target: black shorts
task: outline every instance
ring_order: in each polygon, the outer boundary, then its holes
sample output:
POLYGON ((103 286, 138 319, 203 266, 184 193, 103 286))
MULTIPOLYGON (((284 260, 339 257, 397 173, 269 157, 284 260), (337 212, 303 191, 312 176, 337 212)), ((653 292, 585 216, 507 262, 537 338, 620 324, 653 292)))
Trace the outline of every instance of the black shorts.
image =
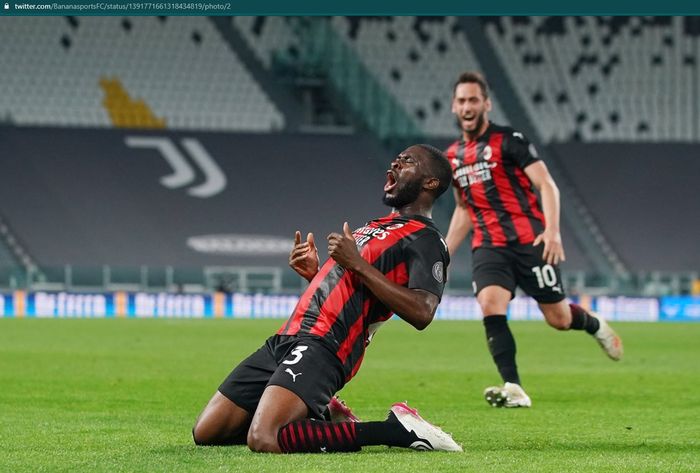
POLYGON ((219 392, 252 415, 255 411, 265 388, 270 385, 282 386, 298 395, 306 404, 309 410, 309 417, 322 418, 327 405, 333 395, 343 387, 345 380, 342 364, 332 351, 319 338, 281 335, 274 335, 267 340, 263 346, 239 364, 227 377, 219 387, 219 392))
POLYGON ((510 291, 513 297, 517 286, 540 303, 556 303, 566 298, 558 265, 547 264, 542 257, 544 243, 535 247, 531 245, 516 245, 505 247, 483 247, 474 249, 472 257, 473 267, 473 284, 474 294, 478 295, 479 291, 487 286, 498 285, 510 291))

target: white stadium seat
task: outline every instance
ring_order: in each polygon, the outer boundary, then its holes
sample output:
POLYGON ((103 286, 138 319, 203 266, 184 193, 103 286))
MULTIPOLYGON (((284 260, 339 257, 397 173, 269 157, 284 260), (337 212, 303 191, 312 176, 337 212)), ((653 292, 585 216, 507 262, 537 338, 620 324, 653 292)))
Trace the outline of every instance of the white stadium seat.
POLYGON ((690 141, 700 136, 700 130, 692 118, 697 112, 697 90, 700 85, 695 69, 698 63, 698 38, 684 32, 684 17, 649 18, 631 17, 530 17, 525 20, 502 16, 497 21, 487 20, 485 29, 532 121, 545 141, 558 142, 578 139, 586 142, 625 141, 690 141), (557 100, 563 94, 568 100, 557 100), (534 55, 538 61, 527 60, 534 55))
POLYGON ((132 100, 143 99, 156 117, 164 119, 167 129, 213 129, 243 131, 268 131, 281 128, 285 122, 283 116, 261 89, 209 20, 203 17, 171 17, 162 19, 153 17, 79 17, 71 19, 63 17, 15 17, 0 19, 0 55, 4 77, 0 84, 0 119, 7 119, 19 125, 40 125, 106 127, 113 126, 110 116, 103 104, 105 93, 100 84, 101 78, 118 79, 132 100))

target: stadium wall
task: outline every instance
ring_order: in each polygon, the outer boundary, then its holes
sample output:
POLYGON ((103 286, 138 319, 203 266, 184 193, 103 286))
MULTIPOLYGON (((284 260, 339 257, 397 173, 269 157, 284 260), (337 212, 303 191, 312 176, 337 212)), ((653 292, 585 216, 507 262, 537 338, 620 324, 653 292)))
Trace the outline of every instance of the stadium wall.
MULTIPOLYGON (((39 266, 84 266, 153 267, 200 268, 207 265, 286 266, 295 230, 315 233, 319 241, 332 231, 340 231, 345 220, 356 227, 370 219, 385 215, 389 210, 381 203, 382 187, 391 157, 370 138, 357 135, 184 132, 89 129, 69 129, 0 127, 0 213, 6 218, 39 266)), ((324 245, 319 245, 321 255, 325 254, 324 245)))
MULTIPOLYGON (((0 294, 0 317, 9 318, 204 318, 246 319, 267 318, 287 318, 293 311, 298 300, 298 296, 234 293, 186 294, 129 292, 96 293, 34 292, 15 291, 7 294, 0 294)), ((638 297, 587 297, 573 298, 584 306, 595 310, 607 319, 614 321, 661 322, 693 321, 700 322, 700 296, 674 296, 658 298, 638 297)), ((481 320, 480 309, 474 297, 445 295, 438 309, 436 320, 481 320)), ((535 301, 528 297, 516 297, 509 306, 508 315, 511 320, 542 320, 542 316, 535 301)))
POLYGON ((697 217, 700 200, 697 190, 700 173, 699 145, 690 143, 568 143, 549 145, 549 151, 556 154, 560 163, 586 205, 607 237, 630 271, 700 271, 700 253, 697 246, 697 238, 700 233, 700 221, 697 217))

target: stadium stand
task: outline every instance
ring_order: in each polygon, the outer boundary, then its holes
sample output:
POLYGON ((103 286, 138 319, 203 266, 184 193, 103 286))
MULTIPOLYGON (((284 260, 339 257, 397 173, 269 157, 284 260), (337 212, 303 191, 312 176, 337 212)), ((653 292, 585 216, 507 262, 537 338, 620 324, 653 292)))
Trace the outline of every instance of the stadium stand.
MULTIPOLYGON (((450 112, 450 99, 449 92, 457 75, 466 70, 479 70, 479 65, 455 17, 332 17, 331 22, 335 31, 353 50, 371 73, 402 106, 406 114, 416 122, 424 134, 431 136, 451 136, 455 134, 454 119, 450 112)), ((280 54, 292 58, 299 57, 302 44, 297 36, 291 19, 282 17, 236 17, 233 21, 257 56, 268 68, 272 67, 275 56, 280 54)), ((500 123, 506 123, 507 119, 496 98, 492 96, 494 108, 493 118, 500 123)))
POLYGON ((256 83, 207 18, 199 17, 28 17, 0 19, 0 56, 3 67, 3 79, 0 83, 0 120, 20 125, 124 127, 211 130, 267 131, 284 128, 284 117, 256 83))
MULTIPOLYGON (((562 228, 567 257, 564 272, 582 279, 601 270, 588 248, 602 243, 570 222, 579 219, 581 227, 597 225, 630 271, 691 271, 700 266, 690 236, 699 232, 691 217, 697 200, 687 194, 697 167, 688 160, 695 148, 667 144, 673 141, 697 141, 699 135, 697 89, 698 31, 691 29, 692 18, 482 18, 469 22, 453 17, 338 17, 326 18, 244 17, 211 19, 184 17, 52 17, 0 19, 0 157, 0 210, 40 268, 47 288, 56 279, 79 285, 104 264, 102 279, 119 285, 152 279, 165 288, 181 282, 171 268, 188 268, 208 278, 255 278, 255 266, 286 267, 286 251, 226 254, 217 251, 259 240, 279 250, 298 226, 324 236, 345 219, 358 226, 366 217, 384 212, 377 191, 387 158, 401 148, 395 143, 424 134, 426 141, 444 148, 457 134, 450 108, 449 90, 460 71, 487 68, 481 46, 492 44, 507 73, 494 74, 513 85, 508 101, 524 104, 523 121, 533 124, 527 134, 541 134, 540 149, 554 170, 556 164, 588 213, 566 210, 562 228), (382 114, 374 128, 371 121, 353 115, 344 133, 326 128, 324 135, 288 133, 305 128, 293 126, 291 108, 304 115, 281 72, 306 73, 302 70, 280 70, 298 58, 301 65, 321 66, 336 95, 330 105, 344 112, 348 103, 369 116, 382 114), (664 141, 656 146, 616 145, 587 148, 577 141, 664 141), (638 169, 659 169, 659 156, 674 160, 649 183, 638 169), (323 42, 332 43, 323 61, 305 63, 323 42), (177 177, 172 150, 190 167, 188 177, 177 177), (665 190, 666 202, 679 211, 665 212, 661 199, 651 199, 648 189, 665 190), (406 132, 393 142, 384 138, 400 125, 406 132), (234 243, 217 236, 232 234, 251 238, 234 243), (143 129, 149 131, 85 130, 81 127, 143 129), (644 231, 651 212, 660 230, 644 231), (233 265, 246 269, 233 276, 225 272, 233 265), (622 180, 628 200, 616 194, 622 180), (283 105, 281 90, 294 100, 283 105)), ((453 260, 450 284, 468 285, 471 254, 465 244, 453 260)), ((0 237, 0 265, 26 272, 33 262, 24 262, 0 237)), ((509 123, 503 108, 517 118, 510 103, 502 103, 492 90, 494 122, 509 123)), ((451 211, 448 197, 440 201, 433 216, 445 231, 451 211)), ((0 288, 10 280, 0 272, 0 288)))
POLYGON ((238 16, 231 19, 232 23, 237 30, 241 32, 247 43, 253 50, 257 58, 268 70, 272 68, 273 62, 276 54, 285 54, 291 57, 298 57, 300 50, 299 42, 289 21, 289 17, 260 17, 238 16))
MULTIPOLYGON (((450 91, 457 76, 465 70, 480 70, 479 65, 455 17, 334 17, 332 21, 335 28, 353 47, 368 68, 403 106, 406 111, 419 125, 425 134, 431 136, 453 136, 456 130, 451 109, 450 91)), ((507 124, 507 119, 496 97, 492 96, 493 107, 492 118, 497 122, 507 124)))
MULTIPOLYGON (((337 32, 351 44, 361 59, 386 88, 403 106, 406 111, 420 126, 425 134, 432 136, 452 136, 455 132, 454 119, 450 111, 450 91, 456 77, 465 70, 479 70, 479 66, 454 17, 388 17, 382 18, 334 17, 332 21, 337 32)), ((493 97, 493 118, 503 124, 506 120, 497 99, 493 97)))
POLYGON ((697 34, 689 29, 690 19, 682 17, 493 17, 484 19, 486 32, 529 114, 544 140, 561 142, 569 140, 594 141, 682 141, 697 140, 700 135, 698 100, 688 99, 697 96, 700 79, 697 67, 699 59, 697 34))

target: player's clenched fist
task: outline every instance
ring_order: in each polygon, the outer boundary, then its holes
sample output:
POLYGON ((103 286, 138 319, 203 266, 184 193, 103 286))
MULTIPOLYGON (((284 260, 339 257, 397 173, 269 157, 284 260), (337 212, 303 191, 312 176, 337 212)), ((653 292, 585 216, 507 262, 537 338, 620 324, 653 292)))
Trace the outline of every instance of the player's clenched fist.
POLYGON ((308 233, 305 243, 301 241, 301 235, 300 231, 296 231, 294 245, 289 257, 289 263, 290 267, 307 280, 311 281, 318 271, 319 265, 318 251, 315 245, 313 233, 308 233))
POLYGON ((329 256, 346 269, 352 269, 356 267, 358 262, 362 259, 358 251, 355 240, 346 221, 343 226, 343 234, 334 233, 328 234, 328 250, 329 256))

